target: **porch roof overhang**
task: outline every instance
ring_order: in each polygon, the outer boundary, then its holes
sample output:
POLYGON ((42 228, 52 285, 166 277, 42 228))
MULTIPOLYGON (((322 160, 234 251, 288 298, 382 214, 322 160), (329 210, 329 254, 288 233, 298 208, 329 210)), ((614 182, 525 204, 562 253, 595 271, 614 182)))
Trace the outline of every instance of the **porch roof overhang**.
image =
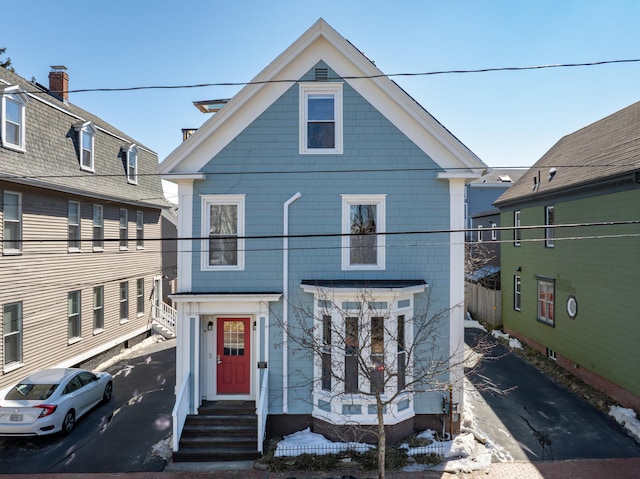
POLYGON ((305 292, 314 293, 330 290, 338 291, 342 293, 352 293, 364 291, 398 293, 418 293, 424 291, 429 285, 423 280, 301 280, 301 287, 305 292))
POLYGON ((280 300, 282 296, 282 293, 267 292, 261 293, 215 293, 207 292, 205 293, 179 293, 169 296, 174 302, 179 303, 206 302, 212 303, 245 302, 276 302, 280 300))

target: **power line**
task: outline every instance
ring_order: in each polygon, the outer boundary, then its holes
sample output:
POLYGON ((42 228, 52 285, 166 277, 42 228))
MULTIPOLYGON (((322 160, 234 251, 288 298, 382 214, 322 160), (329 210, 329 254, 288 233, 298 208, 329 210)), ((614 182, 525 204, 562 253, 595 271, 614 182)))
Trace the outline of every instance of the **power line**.
MULTIPOLYGON (((640 62, 640 59, 621 59, 617 60, 608 60, 578 63, 567 63, 512 67, 494 67, 475 69, 463 69, 417 72, 369 75, 328 77, 327 80, 351 80, 400 77, 429 76, 456 74, 487 73, 492 72, 523 71, 562 68, 586 67, 640 62)), ((160 85, 125 87, 88 88, 68 90, 60 93, 112 92, 127 91, 154 90, 188 89, 212 87, 221 87, 289 83, 294 84, 304 80, 298 79, 281 79, 277 80, 238 82, 222 82, 174 85, 160 85)), ((27 91, 27 93, 43 93, 42 90, 27 91)))

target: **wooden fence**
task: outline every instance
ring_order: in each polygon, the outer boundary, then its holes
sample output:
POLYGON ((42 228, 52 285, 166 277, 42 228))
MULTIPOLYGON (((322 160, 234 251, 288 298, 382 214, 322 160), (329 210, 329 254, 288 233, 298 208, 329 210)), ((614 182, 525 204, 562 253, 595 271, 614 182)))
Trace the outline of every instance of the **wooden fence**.
POLYGON ((473 318, 494 328, 498 328, 502 326, 501 315, 501 291, 485 288, 475 283, 465 282, 465 302, 466 308, 471 314, 473 318))

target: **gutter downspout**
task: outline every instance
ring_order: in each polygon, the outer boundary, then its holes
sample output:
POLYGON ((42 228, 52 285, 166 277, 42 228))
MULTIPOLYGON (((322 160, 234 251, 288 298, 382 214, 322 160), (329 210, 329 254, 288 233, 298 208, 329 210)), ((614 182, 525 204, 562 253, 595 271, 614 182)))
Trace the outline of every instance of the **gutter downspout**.
POLYGON ((288 266, 289 258, 288 243, 289 221, 289 206, 303 195, 299 191, 284 203, 283 220, 283 314, 282 318, 283 322, 283 408, 283 414, 288 414, 288 322, 288 266))

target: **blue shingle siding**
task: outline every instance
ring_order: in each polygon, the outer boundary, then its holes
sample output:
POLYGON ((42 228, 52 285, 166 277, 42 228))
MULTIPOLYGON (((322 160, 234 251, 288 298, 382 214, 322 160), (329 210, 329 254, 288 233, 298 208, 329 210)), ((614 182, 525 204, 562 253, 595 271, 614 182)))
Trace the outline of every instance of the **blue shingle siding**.
MULTIPOLYGON (((298 191, 303 195, 289 207, 289 235, 340 235, 342 220, 342 194, 386 194, 386 232, 448 230, 450 221, 448 181, 436 179, 439 166, 345 82, 343 86, 344 153, 339 155, 299 155, 298 84, 292 86, 202 169, 207 180, 194 182, 193 236, 201 236, 201 195, 245 194, 245 236, 280 236, 283 232, 283 204, 298 191)), ((431 234, 389 235, 386 239, 386 268, 382 271, 341 271, 341 240, 339 236, 317 237, 292 237, 289 241, 289 296, 291 304, 312 308, 313 296, 302 292, 300 284, 303 279, 425 279, 435 303, 431 311, 447 309, 449 297, 449 237, 447 233, 431 234)), ((199 254, 193 256, 193 292, 282 292, 282 238, 246 240, 245 267, 243 271, 201 271, 199 254)), ((309 378, 313 376, 313 361, 300 361, 300 351, 290 346, 289 408, 291 413, 311 413, 309 378)), ((282 411, 282 333, 272 320, 270 334, 270 411, 277 414, 282 411)), ((436 400, 417 400, 417 412, 431 413, 436 400)), ((443 350, 448 350, 448 325, 444 325, 442 339, 443 350)), ((418 301, 416 308, 426 306, 426 292, 418 301)), ((201 244, 197 240, 193 248, 199 252, 201 244)), ((312 71, 305 77, 311 79, 312 71)))

